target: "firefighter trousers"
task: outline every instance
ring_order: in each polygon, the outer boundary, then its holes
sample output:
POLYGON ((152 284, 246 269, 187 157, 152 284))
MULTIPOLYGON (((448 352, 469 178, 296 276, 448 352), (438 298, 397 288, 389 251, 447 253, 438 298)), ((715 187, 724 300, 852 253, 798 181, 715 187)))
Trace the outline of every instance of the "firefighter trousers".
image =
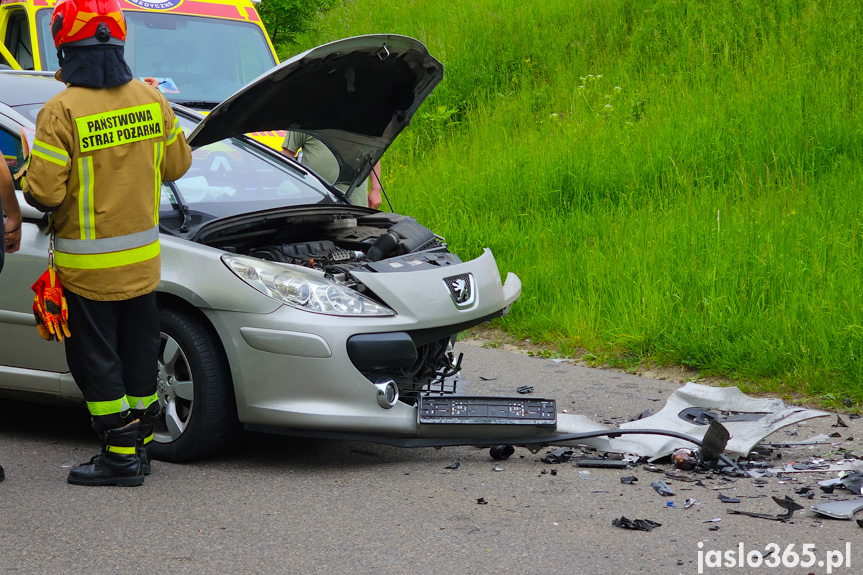
POLYGON ((157 401, 157 364, 160 347, 160 333, 157 303, 155 292, 127 300, 95 301, 66 290, 71 337, 65 339, 66 358, 71 373, 82 393, 90 411, 94 430, 100 434, 108 430, 127 425, 130 412, 141 412, 157 401))

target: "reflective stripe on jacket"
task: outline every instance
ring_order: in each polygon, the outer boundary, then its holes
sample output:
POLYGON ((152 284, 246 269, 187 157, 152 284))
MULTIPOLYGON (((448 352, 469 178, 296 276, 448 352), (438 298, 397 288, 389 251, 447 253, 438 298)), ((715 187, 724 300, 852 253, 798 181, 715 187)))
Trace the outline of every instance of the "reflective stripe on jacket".
POLYGON ((169 104, 159 91, 136 79, 121 86, 104 89, 70 87, 48 101, 38 114, 35 135, 24 186, 27 193, 42 206, 54 209, 55 261, 64 287, 84 297, 97 300, 120 300, 133 298, 153 291, 160 280, 160 267, 158 223, 162 181, 180 178, 191 165, 191 151, 169 104))

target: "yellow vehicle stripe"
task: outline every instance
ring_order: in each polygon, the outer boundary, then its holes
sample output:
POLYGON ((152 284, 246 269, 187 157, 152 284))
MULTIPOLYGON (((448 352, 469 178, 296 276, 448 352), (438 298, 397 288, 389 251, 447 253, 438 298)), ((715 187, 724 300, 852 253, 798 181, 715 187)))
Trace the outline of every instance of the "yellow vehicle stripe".
POLYGON ((157 241, 149 245, 124 251, 99 254, 71 254, 63 252, 55 251, 54 259, 56 266, 77 269, 101 269, 124 266, 149 260, 159 255, 160 251, 160 245, 157 241))
POLYGON ((6 62, 9 65, 16 70, 20 70, 22 69, 20 65, 6 47, 6 46, 0 43, 0 55, 6 62))

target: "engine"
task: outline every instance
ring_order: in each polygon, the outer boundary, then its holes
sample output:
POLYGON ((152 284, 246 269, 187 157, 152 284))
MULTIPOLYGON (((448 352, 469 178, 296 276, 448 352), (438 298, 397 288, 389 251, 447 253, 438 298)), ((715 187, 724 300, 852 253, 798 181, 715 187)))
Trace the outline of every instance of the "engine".
POLYGON ((429 230, 412 218, 390 214, 376 214, 359 221, 353 218, 341 219, 318 226, 315 241, 293 241, 304 235, 301 229, 286 229, 281 232, 289 242, 275 243, 254 247, 248 250, 248 255, 266 260, 305 266, 327 271, 336 266, 342 271, 359 265, 431 249, 444 247, 438 238, 429 230))

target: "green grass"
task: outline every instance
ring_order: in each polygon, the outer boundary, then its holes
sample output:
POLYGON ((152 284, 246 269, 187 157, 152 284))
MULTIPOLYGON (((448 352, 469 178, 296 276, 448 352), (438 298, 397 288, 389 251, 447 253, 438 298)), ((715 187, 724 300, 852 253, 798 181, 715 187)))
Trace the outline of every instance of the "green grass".
POLYGON ((446 77, 384 159, 385 185, 397 211, 411 214, 446 237, 452 249, 464 257, 477 256, 485 245, 493 250, 502 272, 515 271, 523 281, 523 297, 497 326, 568 355, 583 352, 632 364, 642 361, 690 366, 705 374, 747 382, 751 388, 863 403, 863 229, 863 79, 858 61, 863 49, 863 5, 848 1, 624 1, 547 0, 542 2, 406 0, 394 3, 358 0, 323 15, 316 32, 281 50, 283 56, 332 39, 374 32, 395 32, 419 38, 444 65, 446 77))

